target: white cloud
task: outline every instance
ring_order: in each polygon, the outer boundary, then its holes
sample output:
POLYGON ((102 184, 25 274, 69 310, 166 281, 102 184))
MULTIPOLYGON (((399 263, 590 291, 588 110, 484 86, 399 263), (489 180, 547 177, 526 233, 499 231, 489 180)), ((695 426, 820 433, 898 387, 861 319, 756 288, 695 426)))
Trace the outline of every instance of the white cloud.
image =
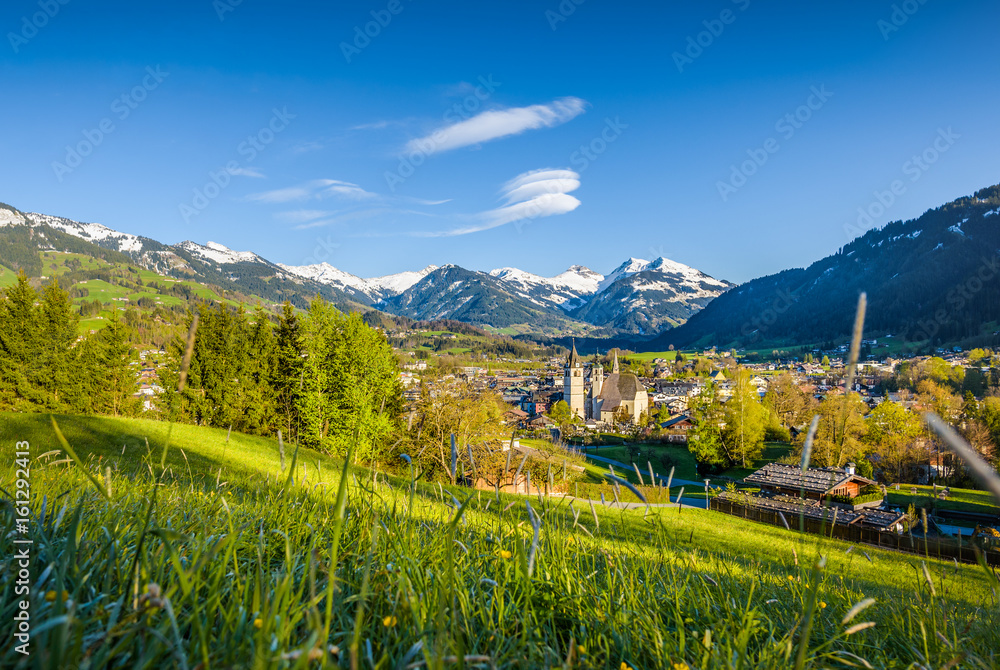
POLYGON ((502 190, 502 196, 508 204, 478 215, 476 224, 452 230, 416 233, 417 237, 446 237, 464 235, 487 230, 525 219, 533 219, 567 213, 576 209, 581 203, 578 199, 568 194, 580 187, 579 174, 571 170, 543 169, 524 173, 506 183, 502 190))
POLYGON ((301 185, 254 194, 247 196, 247 200, 268 203, 279 203, 315 199, 319 200, 331 197, 350 200, 365 200, 378 197, 377 194, 366 191, 356 184, 337 180, 323 179, 309 181, 301 185))
POLYGON ((239 167, 234 169, 229 170, 230 174, 237 176, 243 176, 255 178, 265 178, 265 175, 259 171, 259 169, 252 167, 239 167))
POLYGON ((517 135, 529 130, 560 125, 583 113, 586 103, 577 97, 565 97, 554 101, 547 105, 541 105, 485 111, 471 118, 438 129, 424 137, 412 140, 406 146, 407 151, 431 154, 477 144, 513 135, 517 135))

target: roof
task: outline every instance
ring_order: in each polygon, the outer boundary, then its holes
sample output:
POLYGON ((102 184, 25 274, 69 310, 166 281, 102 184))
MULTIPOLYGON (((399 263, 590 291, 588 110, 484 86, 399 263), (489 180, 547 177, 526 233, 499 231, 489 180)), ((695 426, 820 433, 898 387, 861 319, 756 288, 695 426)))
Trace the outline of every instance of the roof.
POLYGON ((605 380, 598 398, 603 401, 601 411, 610 411, 620 406, 623 400, 629 400, 634 401, 639 394, 646 394, 644 387, 635 375, 628 373, 611 373, 605 380))
POLYGON ((855 474, 849 474, 841 468, 808 469, 804 472, 798 467, 790 465, 771 463, 758 470, 745 478, 745 482, 789 489, 799 489, 819 493, 827 493, 851 481, 856 481, 865 485, 875 485, 873 481, 855 474))
POLYGON ((662 428, 669 428, 679 423, 686 421, 690 422, 690 417, 685 414, 680 414, 670 418, 666 421, 660 424, 662 428))
POLYGON ((567 360, 567 367, 572 368, 577 367, 581 367, 580 359, 575 346, 575 339, 574 337, 572 346, 571 351, 567 360))
MULTIPOLYGON (((803 503, 796 499, 779 496, 772 498, 754 497, 754 507, 765 510, 797 515, 801 513, 807 518, 833 520, 835 512, 837 524, 871 527, 881 529, 890 528, 904 519, 906 514, 867 509, 857 510, 852 510, 841 508, 831 508, 813 503, 803 503)), ((724 492, 721 497, 727 498, 724 492)))

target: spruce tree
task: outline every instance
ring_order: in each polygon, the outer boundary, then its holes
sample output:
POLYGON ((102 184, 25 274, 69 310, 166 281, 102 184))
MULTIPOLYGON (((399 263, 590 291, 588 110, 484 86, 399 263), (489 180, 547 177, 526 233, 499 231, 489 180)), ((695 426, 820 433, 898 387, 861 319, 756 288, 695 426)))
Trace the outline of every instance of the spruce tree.
POLYGON ((281 417, 280 422, 286 437, 292 436, 298 428, 298 408, 300 391, 303 381, 303 362, 304 345, 301 323, 291 304, 285 301, 275 332, 275 349, 271 385, 274 391, 276 408, 281 417))
POLYGON ((73 399, 66 397, 72 388, 72 368, 71 349, 77 338, 76 328, 78 320, 72 309, 72 303, 68 293, 62 289, 54 280, 44 291, 39 311, 38 350, 33 372, 36 385, 45 391, 50 406, 57 409, 73 399))
POLYGON ((130 343, 128 330, 117 307, 113 307, 106 326, 98 333, 102 346, 99 357, 105 373, 105 387, 107 391, 106 405, 104 411, 115 416, 133 414, 138 408, 138 404, 130 397, 137 391, 137 379, 134 371, 130 365, 132 358, 132 348, 130 343))

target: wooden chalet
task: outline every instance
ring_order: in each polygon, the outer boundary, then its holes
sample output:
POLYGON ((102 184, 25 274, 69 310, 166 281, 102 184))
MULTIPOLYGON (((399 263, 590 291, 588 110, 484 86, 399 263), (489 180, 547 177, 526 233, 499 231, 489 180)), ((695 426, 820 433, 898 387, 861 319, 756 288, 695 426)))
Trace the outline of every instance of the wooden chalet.
POLYGON ((832 467, 819 469, 810 468, 803 472, 798 466, 772 463, 744 478, 745 483, 758 485, 762 492, 778 495, 798 496, 802 491, 806 499, 815 500, 822 500, 827 496, 839 496, 856 497, 864 486, 877 484, 871 480, 856 474, 852 463, 845 469, 832 467))
MULTIPOLYGON (((897 512, 867 509, 853 510, 834 507, 830 508, 813 501, 801 502, 798 497, 778 496, 771 498, 754 498, 754 510, 784 515, 784 522, 794 527, 795 520, 801 513, 806 519, 822 520, 830 524, 867 528, 884 532, 892 531, 896 532, 900 531, 907 515, 897 512)), ((725 493, 722 498, 729 501, 725 493)))

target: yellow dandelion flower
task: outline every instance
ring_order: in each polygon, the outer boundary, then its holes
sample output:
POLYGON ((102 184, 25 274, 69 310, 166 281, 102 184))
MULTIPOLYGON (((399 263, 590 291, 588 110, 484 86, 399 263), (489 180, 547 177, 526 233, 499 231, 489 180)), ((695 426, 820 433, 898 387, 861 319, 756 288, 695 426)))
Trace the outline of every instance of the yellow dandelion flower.
POLYGON ((691 670, 686 662, 678 662, 672 664, 672 670, 691 670))
POLYGON ((263 625, 263 620, 260 618, 255 618, 253 624, 256 629, 260 629, 263 625))
POLYGON ((580 645, 578 648, 578 650, 581 655, 585 655, 587 652, 586 646, 580 645))
POLYGON ((499 552, 499 556, 503 559, 509 559, 512 557, 512 553, 510 551, 506 550, 500 550, 499 552))
POLYGON ((822 601, 818 604, 821 609, 825 609, 827 607, 827 603, 826 603, 822 601))
POLYGON ((394 627, 397 623, 397 617, 390 615, 383 618, 383 624, 385 628, 394 627))

